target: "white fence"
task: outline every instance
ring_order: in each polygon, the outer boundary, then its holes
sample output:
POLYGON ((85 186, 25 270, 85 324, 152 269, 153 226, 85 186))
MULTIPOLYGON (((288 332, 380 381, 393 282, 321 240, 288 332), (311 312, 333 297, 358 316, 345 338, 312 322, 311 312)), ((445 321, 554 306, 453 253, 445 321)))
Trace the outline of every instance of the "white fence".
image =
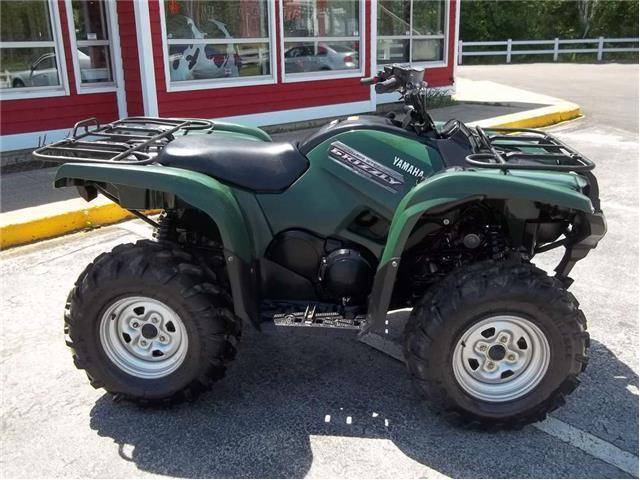
POLYGON ((639 52, 638 46, 632 47, 607 47, 606 44, 635 43, 639 43, 639 38, 608 38, 600 37, 596 39, 562 39, 556 38, 552 40, 518 40, 471 42, 463 42, 463 40, 459 40, 458 47, 458 64, 462 64, 463 57, 470 56, 506 56, 506 63, 510 63, 513 55, 553 55, 553 61, 558 61, 559 54, 576 53, 597 53, 596 59, 601 62, 605 53, 614 52, 639 52), (464 51, 465 48, 472 47, 479 47, 481 46, 506 46, 506 50, 480 51, 473 50, 469 51, 464 51), (527 46, 529 45, 552 45, 553 49, 514 49, 513 46, 527 46), (596 48, 572 48, 560 47, 564 45, 586 45, 596 44, 596 48))

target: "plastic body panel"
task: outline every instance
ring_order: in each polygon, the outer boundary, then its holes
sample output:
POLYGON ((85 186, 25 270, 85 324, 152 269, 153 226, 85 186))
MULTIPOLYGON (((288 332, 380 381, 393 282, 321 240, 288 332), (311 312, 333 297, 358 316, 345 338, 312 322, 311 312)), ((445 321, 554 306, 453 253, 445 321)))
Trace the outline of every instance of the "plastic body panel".
MULTIPOLYGON (((206 175, 181 169, 153 165, 141 166, 134 166, 99 164, 79 164, 64 164, 57 171, 55 182, 56 186, 77 185, 74 181, 107 183, 132 187, 154 191, 173 193, 185 202, 207 213, 218 225, 226 249, 246 261, 251 261, 254 256, 254 249, 249 225, 246 221, 231 188, 206 175)), ((129 207, 124 203, 123 208, 129 207)))
POLYGON ((443 172, 422 182, 406 195, 398 207, 393 219, 384 252, 381 258, 381 265, 401 254, 406 240, 419 217, 430 209, 476 195, 492 199, 518 199, 544 203, 591 213, 593 209, 590 199, 579 191, 585 185, 585 181, 575 174, 523 171, 504 174, 497 170, 483 170, 481 171, 459 171, 443 172))
POLYGON ((274 233, 293 228, 304 228, 324 237, 335 236, 362 244, 378 257, 385 245, 357 234, 348 229, 354 218, 367 209, 390 222, 398 205, 422 177, 408 173, 409 170, 427 177, 442 169, 442 160, 437 151, 424 143, 422 138, 416 136, 412 139, 377 130, 360 129, 343 132, 328 138, 316 146, 307 154, 310 164, 309 169, 286 191, 278 195, 264 194, 256 195, 274 233), (330 155, 330 149, 337 144, 342 145, 345 149, 375 161, 379 169, 394 170, 402 182, 395 191, 385 187, 330 155), (405 166, 406 172, 393 165, 400 160, 405 166))

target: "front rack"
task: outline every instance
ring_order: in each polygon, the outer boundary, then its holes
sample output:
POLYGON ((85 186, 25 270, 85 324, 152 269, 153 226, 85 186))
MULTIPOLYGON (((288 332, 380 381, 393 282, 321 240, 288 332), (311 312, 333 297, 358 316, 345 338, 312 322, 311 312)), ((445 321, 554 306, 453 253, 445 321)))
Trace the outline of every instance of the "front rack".
POLYGON ((466 162, 476 167, 499 169, 505 172, 509 170, 551 170, 569 172, 588 172, 596 166, 593 162, 552 135, 543 131, 524 128, 499 128, 484 129, 480 127, 475 127, 475 132, 481 151, 467 156, 466 162))
POLYGON ((78 122, 74 127, 70 136, 60 141, 39 148, 33 152, 34 158, 50 162, 71 163, 110 163, 142 165, 154 162, 157 155, 174 138, 174 134, 181 130, 185 133, 192 130, 203 130, 212 129, 214 125, 211 121, 199 119, 172 119, 149 117, 130 117, 103 125, 94 117, 78 122))

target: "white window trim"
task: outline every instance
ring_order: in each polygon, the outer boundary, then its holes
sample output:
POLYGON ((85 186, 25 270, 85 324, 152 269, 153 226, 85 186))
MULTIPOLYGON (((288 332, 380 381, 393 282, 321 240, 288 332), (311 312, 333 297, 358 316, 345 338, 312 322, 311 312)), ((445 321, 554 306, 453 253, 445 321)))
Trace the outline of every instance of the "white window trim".
POLYGON ((16 100, 51 97, 65 96, 69 96, 69 89, 63 40, 61 22, 58 7, 58 2, 55 0, 48 0, 50 16, 50 21, 53 37, 52 41, 40 42, 3 42, 2 47, 10 48, 12 44, 28 44, 36 49, 39 46, 54 47, 56 56, 60 85, 49 87, 35 87, 13 88, 4 90, 0 90, 0 100, 16 100))
POLYGON ((327 80, 331 80, 347 78, 355 78, 364 76, 366 61, 366 50, 365 45, 366 33, 365 10, 365 2, 370 0, 358 0, 359 8, 359 37, 290 37, 285 40, 284 29, 284 21, 283 0, 279 0, 280 55, 280 70, 283 83, 292 83, 308 81, 327 80), (359 43, 359 58, 360 68, 347 70, 292 73, 286 74, 285 69, 285 60, 284 55, 286 42, 312 42, 324 38, 329 39, 332 41, 353 41, 357 40, 359 43))
MULTIPOLYGON (((413 53, 413 40, 430 39, 443 39, 443 60, 412 62, 407 63, 413 66, 437 68, 448 67, 449 52, 450 10, 451 6, 449 0, 443 0, 445 12, 443 35, 381 35, 372 40, 376 46, 376 54, 373 60, 377 70, 377 46, 378 40, 409 40, 409 51, 411 57, 413 53)), ((413 32, 413 4, 414 0, 410 0, 410 32, 413 32)), ((375 4, 372 4, 372 8, 376 7, 376 30, 377 28, 377 9, 378 5, 376 0, 375 4)), ((395 62, 387 63, 380 65, 390 65, 395 62)), ((458 4, 462 0, 457 0, 458 4)))
POLYGON ((69 36, 76 88, 77 94, 85 94, 111 92, 115 92, 117 88, 115 53, 114 43, 120 40, 116 38, 113 26, 114 21, 109 3, 116 3, 114 2, 105 2, 106 27, 109 40, 94 40, 88 41, 82 40, 78 41, 76 37, 72 6, 72 0, 65 0, 69 32, 69 36), (81 74, 77 52, 79 46, 86 46, 84 45, 96 46, 100 45, 109 47, 111 75, 114 80, 110 82, 84 83, 81 82, 81 74))
MULTIPOLYGON (((160 13, 161 33, 166 91, 171 92, 202 90, 275 84, 277 80, 276 76, 275 19, 275 0, 267 0, 267 8, 269 32, 266 38, 269 45, 269 55, 271 74, 258 76, 244 77, 231 77, 215 79, 188 80, 177 82, 171 82, 168 58, 169 54, 166 27, 165 4, 166 0, 160 0, 160 13)), ((237 44, 248 43, 265 43, 264 38, 257 39, 207 39, 202 43, 213 44, 222 44, 233 43, 237 44)), ((185 38, 185 44, 195 43, 185 38)), ((181 41, 176 39, 173 43, 178 45, 181 41)))

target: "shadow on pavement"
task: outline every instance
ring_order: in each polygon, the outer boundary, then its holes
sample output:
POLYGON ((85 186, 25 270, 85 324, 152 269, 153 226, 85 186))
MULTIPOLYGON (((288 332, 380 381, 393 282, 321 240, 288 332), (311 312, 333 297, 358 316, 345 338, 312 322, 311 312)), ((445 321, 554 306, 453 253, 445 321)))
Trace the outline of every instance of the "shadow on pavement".
MULTIPOLYGON (((213 391, 195 402, 171 408, 145 409, 126 403, 114 403, 107 394, 97 401, 91 412, 91 427, 101 436, 112 438, 118 445, 121 456, 146 472, 181 477, 303 477, 309 472, 314 458, 314 437, 325 435, 389 440, 405 455, 425 466, 452 477, 619 477, 625 474, 531 427, 520 432, 487 434, 456 429, 431 412, 411 387, 403 364, 357 342, 352 335, 294 329, 293 331, 247 332, 237 361, 213 391)), ((637 380, 632 371, 613 356, 607 356, 605 374, 594 373, 598 378, 598 389, 608 392, 615 401, 609 408, 624 415, 626 424, 632 418, 637 422, 638 400, 616 376, 637 380)), ((337 446, 321 446, 323 458, 333 463, 359 462, 365 453, 350 441, 337 446)), ((575 392, 571 400, 579 410, 590 401, 591 388, 587 384, 575 392)), ((601 352, 606 347, 597 343, 592 347, 601 352)), ((380 456, 389 451, 380 449, 380 456)))

